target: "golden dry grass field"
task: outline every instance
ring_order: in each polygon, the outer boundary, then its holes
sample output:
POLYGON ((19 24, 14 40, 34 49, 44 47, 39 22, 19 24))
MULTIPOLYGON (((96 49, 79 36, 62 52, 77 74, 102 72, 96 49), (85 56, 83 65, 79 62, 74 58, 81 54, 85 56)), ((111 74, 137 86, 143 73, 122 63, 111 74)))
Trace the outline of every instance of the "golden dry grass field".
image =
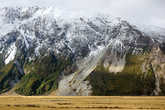
POLYGON ((70 96, 66 97, 60 96, 0 96, 0 110, 165 110, 165 97, 147 97, 139 96, 141 97, 122 96, 117 96, 109 97, 103 96, 99 97, 95 96, 83 97, 74 96, 72 97, 70 96))

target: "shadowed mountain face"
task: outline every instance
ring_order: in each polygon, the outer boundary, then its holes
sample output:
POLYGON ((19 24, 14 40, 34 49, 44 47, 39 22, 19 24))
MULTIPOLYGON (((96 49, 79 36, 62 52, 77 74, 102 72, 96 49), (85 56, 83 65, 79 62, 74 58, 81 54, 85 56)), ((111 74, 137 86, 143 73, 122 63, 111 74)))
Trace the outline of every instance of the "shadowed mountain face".
POLYGON ((142 29, 130 24, 126 21, 105 15, 97 15, 92 17, 66 16, 58 15, 55 9, 34 7, 24 8, 5 8, 1 8, 0 15, 0 94, 11 90, 19 94, 26 95, 35 95, 48 94, 55 90, 57 95, 165 95, 165 36, 158 31, 155 33, 142 29))

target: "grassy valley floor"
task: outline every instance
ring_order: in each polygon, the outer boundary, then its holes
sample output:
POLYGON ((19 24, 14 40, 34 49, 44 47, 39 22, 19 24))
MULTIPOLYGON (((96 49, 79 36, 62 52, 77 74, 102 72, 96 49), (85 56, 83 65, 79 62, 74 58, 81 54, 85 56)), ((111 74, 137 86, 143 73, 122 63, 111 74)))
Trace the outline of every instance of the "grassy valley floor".
POLYGON ((69 96, 65 97, 61 96, 0 96, 0 110, 110 110, 136 110, 165 110, 165 97, 151 97, 141 96, 137 97, 133 96, 134 97, 128 96, 91 96, 87 97, 81 96, 69 96))

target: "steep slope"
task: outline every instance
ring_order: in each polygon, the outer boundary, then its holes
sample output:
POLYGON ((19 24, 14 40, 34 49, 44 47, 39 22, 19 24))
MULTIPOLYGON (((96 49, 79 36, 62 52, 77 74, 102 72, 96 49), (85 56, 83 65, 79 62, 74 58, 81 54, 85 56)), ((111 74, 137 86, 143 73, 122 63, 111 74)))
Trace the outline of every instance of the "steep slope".
POLYGON ((159 62, 159 57, 164 58, 164 35, 156 33, 152 34, 130 24, 126 21, 105 15, 96 15, 91 17, 83 16, 70 16, 58 11, 57 9, 51 8, 30 7, 28 8, 11 8, 7 7, 1 9, 0 16, 0 87, 0 92, 5 92, 13 88, 18 93, 24 95, 36 95, 47 94, 57 89, 57 95, 164 95, 164 73, 163 75, 164 67, 163 68, 164 62, 159 62), (153 51, 156 45, 159 50, 158 55, 154 55, 153 51), (161 71, 156 69, 155 65, 161 66, 161 71))

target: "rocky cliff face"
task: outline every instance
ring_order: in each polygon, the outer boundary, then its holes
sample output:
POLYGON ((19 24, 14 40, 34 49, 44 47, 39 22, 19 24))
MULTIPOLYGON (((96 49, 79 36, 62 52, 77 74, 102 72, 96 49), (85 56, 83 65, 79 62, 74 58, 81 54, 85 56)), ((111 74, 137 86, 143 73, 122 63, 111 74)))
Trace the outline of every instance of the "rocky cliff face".
POLYGON ((0 93, 6 92, 13 88, 18 93, 24 95, 33 95, 48 94, 52 91, 57 90, 56 95, 164 95, 165 91, 164 86, 165 75, 164 74, 164 42, 165 36, 159 32, 152 34, 148 31, 136 27, 123 20, 105 15, 96 15, 92 17, 80 16, 67 16, 63 13, 59 13, 57 9, 49 8, 30 7, 28 8, 10 8, 6 7, 1 9, 0 16, 0 93))

